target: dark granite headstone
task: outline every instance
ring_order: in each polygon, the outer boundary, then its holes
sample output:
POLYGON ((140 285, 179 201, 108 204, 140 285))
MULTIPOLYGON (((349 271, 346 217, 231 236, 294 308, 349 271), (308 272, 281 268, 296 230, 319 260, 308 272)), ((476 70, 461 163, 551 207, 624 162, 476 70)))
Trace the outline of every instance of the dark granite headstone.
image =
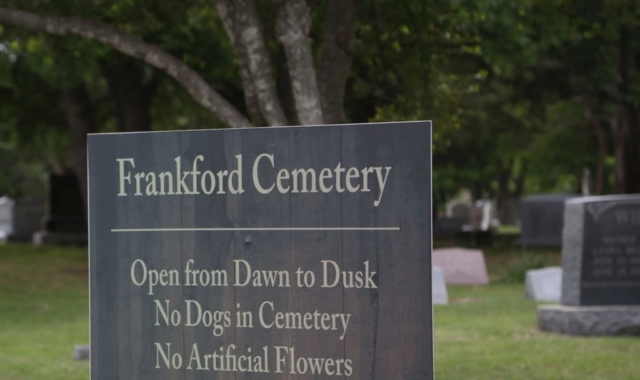
POLYGON ((445 217, 441 217, 435 220, 434 219, 433 232, 434 238, 454 238, 458 232, 462 231, 462 228, 466 222, 462 219, 458 218, 445 217))
POLYGON ((565 222, 563 246, 563 272, 561 306, 539 308, 540 329, 579 335, 633 335, 640 331, 640 194, 628 195, 586 197, 567 201, 565 207, 565 222), (634 312, 637 318, 629 318, 634 312))
POLYGON ((48 180, 46 209, 47 213, 43 220, 42 229, 33 235, 33 240, 34 244, 38 245, 51 243, 56 244, 86 244, 88 231, 87 226, 87 220, 84 208, 83 201, 78 180, 76 176, 70 175, 50 175, 48 180))
POLYGON ((519 199, 511 198, 508 198, 499 200, 497 215, 501 225, 516 225, 520 219, 520 203, 519 199))
POLYGON ((11 241, 29 241, 34 232, 38 230, 39 226, 44 214, 44 203, 42 200, 26 199, 15 200, 14 208, 13 223, 13 231, 8 240, 11 241))
POLYGON ((622 196, 588 197, 568 201, 566 205, 566 215, 567 225, 563 250, 563 259, 564 273, 562 302, 566 305, 582 306, 601 305, 640 305, 640 195, 620 195, 622 196))
POLYGON ((527 197, 523 199, 521 206, 521 238, 520 243, 526 247, 561 247, 562 243, 563 218, 564 206, 565 200, 580 196, 576 194, 541 194, 527 197))

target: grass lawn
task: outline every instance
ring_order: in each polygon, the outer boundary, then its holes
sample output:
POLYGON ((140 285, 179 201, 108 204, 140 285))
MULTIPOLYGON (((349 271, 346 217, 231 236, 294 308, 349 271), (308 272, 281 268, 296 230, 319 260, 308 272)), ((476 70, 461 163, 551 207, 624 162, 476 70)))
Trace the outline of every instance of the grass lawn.
POLYGON ((29 245, 0 245, 0 380, 66 380, 89 379, 89 362, 74 362, 72 358, 73 344, 85 344, 89 343, 88 308, 88 266, 86 249, 52 248, 37 249, 29 245))
POLYGON ((638 379, 640 371, 640 338, 580 338, 544 333, 537 331, 536 304, 524 298, 523 285, 505 285, 497 284, 485 288, 449 287, 450 305, 437 305, 435 309, 435 344, 436 380, 512 380, 516 379, 537 380, 609 380, 638 379))
MULTIPOLYGON (((435 307, 435 335, 436 379, 441 380, 503 379, 508 380, 528 379, 553 380, 637 379, 640 372, 640 339, 628 338, 572 338, 538 332, 536 328, 536 304, 523 298, 523 285, 505 282, 518 276, 528 264, 558 264, 558 252, 527 254, 505 250, 487 251, 487 261, 494 284, 488 287, 449 287, 451 305, 435 307)), ((75 248, 34 248, 28 245, 0 245, 0 380, 64 380, 87 379, 89 375, 89 362, 74 362, 71 358, 74 344, 88 343, 88 303, 86 250, 75 248)))

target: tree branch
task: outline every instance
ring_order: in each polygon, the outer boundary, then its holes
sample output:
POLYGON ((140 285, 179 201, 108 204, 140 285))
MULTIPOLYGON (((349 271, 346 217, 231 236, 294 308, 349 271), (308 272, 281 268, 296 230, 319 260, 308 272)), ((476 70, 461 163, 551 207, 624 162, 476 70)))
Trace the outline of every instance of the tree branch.
POLYGON ((217 0, 216 7, 223 24, 237 55, 241 71, 247 105, 254 119, 258 117, 257 113, 258 109, 269 125, 275 126, 280 125, 287 125, 288 123, 277 96, 277 88, 274 77, 270 58, 264 38, 262 26, 254 0, 217 0))
POLYGON ((156 92, 158 83, 158 75, 152 72, 151 80, 145 83, 144 76, 144 70, 145 66, 134 61, 126 60, 127 61, 109 62, 105 62, 101 64, 101 68, 108 85, 115 108, 120 132, 147 131, 151 130, 152 125, 151 120, 151 109, 156 92))
POLYGON ((337 124, 346 122, 346 117, 344 111, 344 100, 346 83, 351 65, 355 40, 354 30, 356 21, 356 6, 354 0, 328 0, 327 13, 324 28, 324 35, 318 74, 319 85, 324 121, 330 124, 337 124))
POLYGON ((231 127, 251 127, 252 123, 204 81, 201 76, 182 61, 156 46, 146 43, 133 36, 122 32, 113 27, 98 22, 72 18, 43 16, 21 11, 0 8, 0 24, 12 26, 62 36, 73 35, 100 42, 124 54, 138 59, 166 73, 178 81, 197 102, 217 116, 221 121, 231 127))
POLYGON ((276 0, 280 6, 277 19, 277 35, 285 50, 291 81, 291 86, 299 121, 304 125, 317 124, 323 124, 323 116, 312 52, 308 37, 312 22, 309 8, 304 0, 276 0))
POLYGON ((582 94, 578 96, 578 100, 583 106, 586 109, 589 120, 594 128, 598 146, 598 159, 596 171, 596 187, 595 191, 596 195, 600 195, 603 193, 604 181, 604 174, 605 162, 607 154, 606 134, 600 122, 599 118, 590 103, 586 95, 582 94))

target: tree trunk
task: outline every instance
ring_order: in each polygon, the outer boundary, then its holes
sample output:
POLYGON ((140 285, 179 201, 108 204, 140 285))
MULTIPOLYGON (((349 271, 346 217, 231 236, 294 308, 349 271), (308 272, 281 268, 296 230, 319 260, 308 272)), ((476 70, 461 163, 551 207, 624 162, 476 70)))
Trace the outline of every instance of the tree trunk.
POLYGON ((607 153, 607 148, 606 135, 603 128, 597 122, 597 126, 593 126, 596 130, 596 134, 598 149, 598 155, 596 171, 595 186, 595 195, 602 195, 604 190, 604 176, 605 164, 607 153))
POLYGON ((318 78, 324 121, 329 124, 338 124, 347 122, 344 110, 344 102, 346 85, 352 61, 355 42, 356 5, 354 0, 328 0, 326 20, 324 26, 324 35, 318 74, 318 78))
POLYGON ((626 179, 626 167, 625 162, 626 156, 625 151, 627 135, 626 120, 623 120, 621 106, 617 106, 612 119, 610 123, 612 130, 613 148, 615 160, 614 172, 615 174, 615 191, 613 192, 620 194, 625 192, 627 186, 626 179))
POLYGON ((322 109, 311 47, 309 40, 309 34, 312 22, 309 8, 304 0, 281 0, 277 18, 277 31, 278 39, 285 49, 291 82, 291 86, 298 118, 303 125, 323 124, 323 118, 322 109))
POLYGON ((582 95, 580 98, 581 102, 585 108, 590 122, 593 126, 597 142, 598 150, 598 157, 596 171, 595 186, 594 193, 597 195, 602 195, 604 188, 604 174, 605 162, 607 154, 607 147, 606 134, 604 128, 603 128, 597 115, 588 100, 586 96, 582 95))
POLYGON ((278 94, 282 107, 290 125, 300 125, 301 123, 296 112, 295 103, 292 92, 290 73, 287 63, 286 54, 282 45, 279 44, 277 60, 278 64, 277 69, 277 74, 276 78, 277 82, 278 94))
POLYGON ((218 14, 222 21, 226 32, 230 40, 237 58, 240 71, 245 99, 245 104, 255 126, 265 126, 267 123, 263 116, 260 108, 260 104, 253 81, 249 64, 249 58, 246 50, 240 45, 241 33, 242 29, 237 19, 236 13, 236 8, 233 1, 223 0, 218 0, 216 3, 218 14))
POLYGON ((235 49, 241 70, 247 106, 255 120, 259 118, 256 107, 269 125, 276 126, 288 124, 277 96, 277 89, 270 57, 264 37, 263 29, 255 0, 218 0, 215 5, 231 42, 235 49))
POLYGON ((84 204, 86 212, 88 203, 87 180, 87 133, 93 132, 94 120, 94 113, 93 106, 86 88, 83 84, 66 89, 64 93, 64 101, 67 118, 70 130, 70 156, 74 171, 79 181, 84 204))
POLYGON ((120 63, 103 66, 103 71, 107 80, 112 98, 114 102, 120 132, 150 131, 152 127, 151 122, 151 108, 156 94, 158 79, 156 75, 152 73, 145 79, 144 67, 132 62, 118 62, 120 63))
POLYGON ((620 38, 618 42, 618 73, 617 77, 618 101, 615 112, 616 123, 611 125, 614 132, 614 142, 616 157, 616 191, 622 193, 633 193, 640 192, 640 176, 638 175, 640 162, 640 130, 638 116, 638 110, 631 101, 632 95, 632 85, 635 81, 635 57, 631 52, 632 32, 627 24, 622 24, 620 31, 620 38))
POLYGON ((231 127, 251 127, 252 123, 210 86, 205 81, 200 75, 183 62, 157 46, 146 43, 135 37, 103 23, 73 18, 43 16, 21 11, 0 8, 0 24, 18 27, 30 30, 63 36, 72 35, 99 42, 129 56, 140 60, 166 73, 175 79, 200 104, 219 118, 222 122, 231 127))
POLYGON ((511 218, 510 216, 512 212, 510 208, 512 203, 512 200, 509 193, 508 184, 508 176, 504 176, 504 172, 499 175, 498 182, 497 211, 498 219, 504 224, 510 224, 511 218))
POLYGON ((478 200, 483 199, 483 190, 482 185, 480 181, 472 181, 469 187, 468 188, 470 192, 472 199, 474 203, 478 200))
POLYGON ((627 137, 625 141, 625 160, 624 164, 625 178, 625 193, 640 193, 640 134, 639 115, 640 111, 631 108, 628 113, 629 115, 629 120, 627 126, 627 137))

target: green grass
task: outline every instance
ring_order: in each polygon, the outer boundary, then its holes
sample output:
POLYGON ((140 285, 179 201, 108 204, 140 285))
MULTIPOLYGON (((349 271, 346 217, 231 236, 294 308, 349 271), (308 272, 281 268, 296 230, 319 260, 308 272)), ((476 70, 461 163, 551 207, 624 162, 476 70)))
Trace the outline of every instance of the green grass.
POLYGON ((435 344, 436 378, 440 380, 501 380, 525 379, 530 380, 608 380, 639 379, 640 370, 640 338, 580 338, 544 333, 537 330, 536 304, 524 298, 523 285, 498 284, 487 287, 449 287, 450 305, 435 307, 435 344))
MULTIPOLYGON (((510 380, 527 379, 554 380, 637 379, 640 372, 640 340, 632 338, 578 338, 542 333, 536 329, 536 304, 524 298, 523 285, 502 280, 532 263, 559 264, 559 253, 554 251, 532 252, 504 249, 493 249, 486 252, 490 275, 494 284, 488 287, 449 287, 451 305, 435 307, 435 337, 436 379, 441 380, 510 380)), ((88 343, 88 305, 86 249, 74 248, 36 248, 26 245, 0 246, 0 380, 64 380, 87 379, 89 375, 89 362, 74 362, 71 358, 74 344, 88 343)))
POLYGON ((502 225, 498 227, 498 233, 501 234, 518 234, 520 233, 520 229, 518 226, 512 225, 502 225))
POLYGON ((87 258, 86 249, 70 248, 49 248, 39 249, 26 245, 0 245, 0 380, 26 380, 31 379, 64 380, 87 379, 89 372, 88 362, 74 362, 72 358, 74 344, 85 344, 89 343, 88 320, 88 291, 87 258))

